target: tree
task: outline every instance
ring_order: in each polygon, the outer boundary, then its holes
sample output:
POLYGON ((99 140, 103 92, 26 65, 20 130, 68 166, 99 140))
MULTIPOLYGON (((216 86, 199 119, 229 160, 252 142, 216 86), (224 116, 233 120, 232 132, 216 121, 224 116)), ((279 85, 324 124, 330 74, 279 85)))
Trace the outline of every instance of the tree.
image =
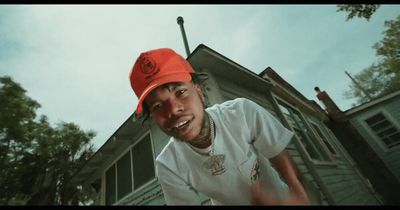
POLYGON ((58 124, 56 128, 52 128, 49 124, 46 117, 42 117, 39 122, 31 137, 35 140, 36 145, 32 148, 35 155, 36 153, 36 160, 33 161, 33 167, 37 172, 37 176, 31 181, 26 184, 31 186, 31 196, 27 203, 30 205, 47 204, 45 205, 58 204, 66 205, 71 204, 77 205, 79 201, 83 202, 87 200, 79 200, 84 197, 75 196, 80 193, 77 187, 68 185, 72 177, 77 170, 81 168, 94 152, 93 146, 88 142, 95 136, 94 132, 82 132, 76 124, 62 122, 58 124))
POLYGON ((33 128, 36 109, 40 107, 40 104, 25 95, 25 90, 18 84, 13 82, 10 77, 4 76, 6 77, 0 77, 0 105, 1 109, 0 114, 0 165, 1 169, 0 180, 0 204, 6 204, 19 193, 20 184, 18 176, 21 169, 20 162, 24 155, 25 151, 29 148, 31 143, 27 137, 27 133, 33 128))
POLYGON ((376 4, 340 4, 336 6, 338 7, 337 12, 340 11, 344 11, 348 13, 347 20, 346 18, 347 21, 351 19, 355 16, 359 17, 360 18, 364 18, 368 21, 374 12, 378 9, 380 5, 376 4))
POLYGON ((384 38, 373 46, 376 50, 377 55, 382 57, 382 62, 381 60, 382 67, 384 72, 389 75, 398 76, 400 71, 400 15, 395 20, 385 21, 385 27, 388 28, 384 33, 384 38))
MULTIPOLYGON (((386 31, 383 32, 384 36, 383 40, 375 44, 373 47, 376 51, 378 58, 378 62, 363 70, 359 73, 355 75, 355 78, 365 91, 370 94, 373 98, 377 98, 386 95, 395 91, 400 90, 400 15, 395 20, 385 21, 386 31)), ((350 84, 349 89, 345 91, 345 98, 349 99, 352 98, 357 98, 357 104, 365 103, 369 100, 355 84, 350 84)))
POLYGON ((73 123, 59 122, 54 129, 50 124, 44 114, 36 121, 36 110, 41 105, 27 96, 24 89, 18 84, 12 81, 10 77, 0 77, 0 103, 2 110, 0 113, 0 162, 2 170, 0 176, 0 204, 4 205, 21 204, 38 205, 73 204, 77 204, 94 198, 90 190, 79 188, 75 186, 68 185, 70 180, 75 172, 80 169, 83 165, 94 153, 94 149, 90 141, 95 135, 94 131, 85 132, 73 123))
POLYGON ((387 88, 386 85, 390 84, 391 78, 380 69, 380 65, 372 65, 359 73, 354 76, 354 78, 358 84, 353 83, 349 84, 350 90, 345 91, 344 96, 349 99, 352 98, 356 98, 356 104, 362 104, 367 102, 382 95, 382 91, 387 88))

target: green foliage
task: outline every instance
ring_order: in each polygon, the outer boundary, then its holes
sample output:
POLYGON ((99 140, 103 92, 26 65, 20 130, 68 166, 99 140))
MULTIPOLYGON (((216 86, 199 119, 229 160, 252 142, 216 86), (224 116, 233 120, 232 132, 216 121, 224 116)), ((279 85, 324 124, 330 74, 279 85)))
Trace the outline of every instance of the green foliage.
POLYGON ((0 114, 0 165, 1 169, 0 182, 0 203, 7 204, 5 203, 19 193, 19 189, 21 186, 18 177, 23 169, 23 167, 20 162, 24 155, 26 148, 29 148, 31 143, 26 134, 33 128, 34 124, 33 119, 36 117, 35 110, 41 106, 36 102, 25 95, 25 90, 18 84, 13 82, 10 77, 4 76, 6 77, 0 77, 0 105, 1 109, 0 114))
MULTIPOLYGON (((373 46, 378 56, 378 63, 364 69, 359 73, 355 75, 355 78, 365 91, 373 97, 371 98, 377 98, 386 95, 395 91, 400 90, 400 15, 395 20, 385 21, 386 31, 383 32, 384 38, 373 46)), ((357 98, 357 104, 368 102, 369 100, 355 84, 350 84, 349 90, 345 91, 345 98, 357 98)))
POLYGON ((351 19, 355 16, 359 17, 360 18, 364 18, 368 21, 374 12, 378 9, 380 5, 374 4, 340 4, 336 6, 338 7, 337 12, 340 11, 344 11, 348 13, 347 20, 346 18, 347 21, 351 19))
POLYGON ((382 57, 382 67, 386 74, 394 74, 398 75, 400 70, 400 15, 395 20, 385 21, 385 27, 388 29, 384 33, 384 38, 373 46, 376 50, 377 55, 382 57))
POLYGON ((49 123, 46 116, 42 116, 36 121, 36 110, 41 105, 27 96, 24 89, 18 84, 12 81, 10 77, 0 77, 0 103, 1 107, 0 118, 0 162, 2 170, 0 176, 0 205, 55 205, 59 204, 68 205, 78 205, 79 202, 86 203, 91 200, 96 199, 91 189, 74 186, 69 185, 69 182, 76 171, 80 169, 83 165, 94 153, 94 148, 89 142, 95 135, 93 131, 86 132, 82 131, 78 126, 73 123, 62 122, 53 127, 49 123))
POLYGON ((354 78, 358 83, 362 89, 359 88, 354 82, 349 85, 350 89, 345 91, 344 95, 348 99, 352 98, 356 98, 356 104, 352 104, 354 105, 366 103, 372 99, 380 97, 382 95, 382 91, 387 88, 386 86, 390 83, 391 77, 386 74, 384 74, 379 65, 372 65, 359 73, 354 76, 354 78), (368 96, 364 93, 365 92, 369 95, 368 96), (363 88, 364 92, 363 92, 362 90, 363 88))

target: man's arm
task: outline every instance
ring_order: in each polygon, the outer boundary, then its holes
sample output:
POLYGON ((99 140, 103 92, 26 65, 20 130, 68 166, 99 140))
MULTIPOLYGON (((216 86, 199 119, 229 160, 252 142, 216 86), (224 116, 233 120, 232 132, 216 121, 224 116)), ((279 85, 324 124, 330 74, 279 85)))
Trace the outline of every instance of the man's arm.
POLYGON ((297 169, 292 159, 286 149, 280 153, 276 156, 270 159, 271 162, 273 166, 274 166, 284 179, 288 185, 290 191, 292 195, 296 196, 299 203, 300 204, 304 202, 304 204, 309 204, 309 199, 303 186, 301 182, 300 181, 300 174, 297 169))
POLYGON ((285 149, 274 157, 270 159, 272 164, 280 174, 286 182, 289 188, 290 194, 288 198, 284 200, 280 200, 275 197, 271 192, 268 193, 261 191, 260 184, 259 182, 255 182, 252 189, 253 203, 261 205, 309 205, 310 203, 309 199, 307 195, 303 186, 300 181, 300 173, 297 171, 293 161, 288 153, 286 149, 285 149))

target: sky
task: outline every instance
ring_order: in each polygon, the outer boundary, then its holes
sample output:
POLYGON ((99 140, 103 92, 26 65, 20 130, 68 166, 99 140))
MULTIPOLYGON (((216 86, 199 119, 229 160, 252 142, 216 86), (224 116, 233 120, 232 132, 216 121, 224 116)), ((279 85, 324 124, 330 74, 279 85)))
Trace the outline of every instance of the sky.
POLYGON ((148 50, 165 47, 171 48, 186 58, 186 54, 179 26, 176 21, 178 16, 184 17, 184 27, 191 52, 201 43, 257 74, 269 67, 273 68, 278 74, 307 98, 315 101, 321 105, 315 95, 314 87, 318 86, 329 94, 342 111, 349 109, 356 100, 344 99, 344 91, 348 89, 351 81, 344 71, 354 75, 378 61, 375 50, 371 46, 383 39, 384 21, 395 19, 400 13, 400 5, 381 5, 369 21, 356 17, 346 22, 347 12, 337 12, 337 5, 262 5, 246 4, 228 5, 59 5, 0 5, 0 76, 9 75, 26 90, 27 95, 42 105, 37 111, 37 115, 46 115, 51 123, 55 125, 60 122, 73 122, 86 131, 93 130, 98 135, 91 141, 98 150, 133 112, 137 104, 137 99, 132 90, 128 78, 130 70, 140 53, 148 50))

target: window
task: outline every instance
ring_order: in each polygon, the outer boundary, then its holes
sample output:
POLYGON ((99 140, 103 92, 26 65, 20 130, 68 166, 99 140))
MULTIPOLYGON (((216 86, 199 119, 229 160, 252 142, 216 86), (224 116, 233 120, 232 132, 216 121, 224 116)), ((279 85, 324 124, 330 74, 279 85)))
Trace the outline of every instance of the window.
POLYGON ((135 191, 147 183, 155 178, 155 173, 154 164, 153 153, 150 134, 149 133, 141 139, 109 168, 105 174, 106 185, 105 183, 105 205, 112 205, 125 197, 129 194, 135 191))
POLYGON ((117 190, 118 188, 117 194, 118 200, 122 198, 126 195, 132 191, 132 182, 131 163, 131 159, 130 154, 128 151, 124 156, 117 161, 117 190))
POLYGON ((325 161, 330 160, 330 158, 327 153, 326 154, 322 148, 322 145, 318 145, 313 133, 307 125, 306 121, 303 118, 299 112, 288 105, 278 100, 278 105, 280 109, 284 115, 290 126, 295 133, 296 136, 300 141, 309 155, 311 159, 321 161, 325 161))
POLYGON ((116 182, 115 173, 116 175, 115 169, 115 165, 111 165, 113 166, 109 168, 106 173, 106 188, 105 186, 106 196, 106 205, 110 205, 116 202, 116 182))
POLYGON ((394 147, 400 144, 400 132, 399 128, 396 127, 387 119, 383 113, 378 113, 369 118, 368 117, 365 121, 369 127, 389 149, 394 147))
POLYGON ((318 125, 314 123, 311 123, 311 124, 313 128, 317 133, 318 137, 322 140, 328 149, 332 154, 336 155, 336 152, 333 146, 332 145, 323 134, 318 125))
POLYGON ((151 143, 150 139, 150 135, 146 135, 144 139, 137 144, 132 148, 133 160, 132 165, 133 163, 134 185, 134 189, 137 189, 155 177, 155 172, 153 159, 151 143))

